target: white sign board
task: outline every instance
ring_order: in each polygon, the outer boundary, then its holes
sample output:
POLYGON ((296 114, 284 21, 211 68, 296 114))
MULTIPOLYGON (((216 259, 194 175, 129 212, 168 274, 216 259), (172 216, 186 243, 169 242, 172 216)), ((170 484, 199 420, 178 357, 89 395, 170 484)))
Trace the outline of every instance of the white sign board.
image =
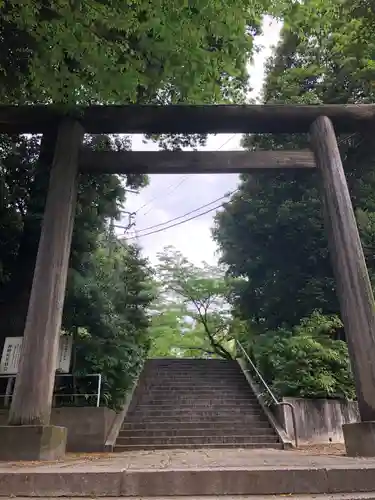
MULTIPOLYGON (((7 337, 5 340, 3 351, 0 363, 0 374, 4 374, 9 375, 17 373, 20 359, 23 337, 7 337)), ((70 364, 72 349, 72 337, 64 335, 60 337, 57 365, 57 371, 64 373, 69 373, 70 364)))
POLYGON ((72 352, 73 338, 70 336, 65 335, 60 337, 58 357, 57 364, 57 370, 63 373, 69 373, 71 357, 72 352))

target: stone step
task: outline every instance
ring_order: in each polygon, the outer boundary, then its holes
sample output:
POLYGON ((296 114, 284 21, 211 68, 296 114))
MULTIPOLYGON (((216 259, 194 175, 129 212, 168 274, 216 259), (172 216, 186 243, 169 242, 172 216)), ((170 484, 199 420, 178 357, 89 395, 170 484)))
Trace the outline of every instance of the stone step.
POLYGON ((150 385, 181 385, 198 384, 210 386, 213 385, 217 387, 220 387, 224 385, 235 384, 246 384, 246 379, 243 377, 237 377, 235 378, 227 377, 224 372, 220 377, 205 377, 201 375, 197 375, 196 377, 183 377, 179 378, 171 377, 165 379, 161 379, 157 377, 153 377, 152 375, 145 377, 141 379, 145 384, 150 385))
POLYGON ((136 451, 159 450, 165 450, 169 449, 178 450, 219 449, 233 449, 237 448, 246 449, 275 449, 282 450, 284 446, 280 443, 254 443, 242 442, 241 445, 234 443, 204 443, 194 444, 190 442, 187 444, 179 444, 177 447, 176 444, 152 444, 138 445, 134 444, 130 445, 115 446, 114 451, 116 453, 120 453, 128 451, 136 451))
POLYGON ((164 372, 160 372, 153 370, 148 371, 150 372, 142 372, 142 378, 146 378, 151 377, 155 379, 168 381, 171 380, 183 380, 192 378, 197 379, 211 379, 215 381, 219 381, 223 379, 219 378, 223 376, 231 380, 241 380, 245 378, 243 372, 238 369, 235 371, 231 371, 227 369, 223 369, 219 371, 204 371, 190 370, 182 371, 170 370, 166 369, 164 372))
POLYGON ((146 363, 144 367, 145 372, 149 370, 154 371, 166 369, 173 370, 201 370, 207 372, 213 370, 218 370, 222 369, 230 371, 231 370, 238 370, 238 366, 237 362, 227 363, 229 362, 217 363, 213 363, 208 360, 202 360, 198 363, 188 363, 181 359, 177 359, 172 363, 146 363))
POLYGON ((175 358, 171 357, 169 358, 150 358, 146 360, 145 365, 146 366, 152 365, 153 366, 157 365, 172 364, 170 365, 183 363, 188 365, 192 365, 192 366, 201 364, 214 365, 226 365, 230 366, 237 363, 235 360, 231 359, 213 358, 209 359, 205 358, 175 358))
POLYGON ((235 407, 252 408, 260 408, 260 404, 257 400, 239 399, 211 399, 206 400, 201 398, 184 398, 176 399, 172 398, 158 399, 146 399, 140 398, 137 402, 137 407, 150 406, 154 406, 158 408, 164 406, 170 406, 176 408, 187 408, 191 407, 198 408, 216 408, 227 407, 231 408, 235 407))
POLYGON ((180 370, 166 369, 163 371, 150 370, 149 372, 144 371, 142 374, 142 377, 154 377, 161 380, 177 379, 192 378, 209 378, 213 380, 219 380, 223 375, 231 379, 244 379, 244 373, 238 369, 234 370, 222 369, 213 371, 186 369, 188 370, 180 370))
MULTIPOLYGON (((223 456, 232 457, 230 451, 211 455, 211 459, 206 461, 211 452, 204 454, 204 462, 186 456, 184 460, 191 460, 193 465, 182 465, 178 460, 175 467, 160 462, 161 456, 156 456, 152 461, 152 453, 125 455, 115 458, 84 462, 82 458, 77 461, 69 459, 65 463, 29 464, 1 464, 0 475, 0 497, 10 498, 19 497, 49 498, 64 497, 94 498, 101 497, 121 498, 134 497, 139 499, 151 497, 156 500, 186 496, 196 500, 203 497, 207 500, 211 497, 218 499, 224 494, 227 499, 238 494, 238 500, 243 496, 251 495, 251 500, 257 500, 272 495, 300 500, 307 500, 313 497, 317 500, 370 500, 375 498, 375 465, 374 460, 318 457, 313 455, 307 460, 305 455, 291 452, 271 451, 262 453, 255 451, 250 453, 236 452, 235 456, 245 455, 234 467, 229 459, 218 458, 223 456)), ((174 450, 162 455, 173 457, 174 450)), ((271 448, 278 448, 282 446, 274 444, 271 448)), ((140 451, 149 449, 143 446, 140 451)))
POLYGON ((249 390, 249 387, 247 383, 243 381, 235 381, 231 382, 227 380, 220 382, 211 381, 205 380, 195 380, 183 381, 179 382, 170 380, 165 382, 153 381, 149 383, 143 383, 142 388, 152 391, 156 390, 209 390, 214 388, 217 390, 226 391, 230 392, 232 390, 249 390))
POLYGON ((248 408, 248 409, 239 408, 223 407, 216 409, 211 408, 209 409, 191 407, 190 409, 186 409, 167 407, 161 407, 164 409, 157 409, 152 406, 141 409, 137 406, 134 410, 129 411, 129 416, 136 416, 140 418, 147 416, 152 417, 164 417, 166 421, 169 416, 198 416, 201 418, 224 417, 231 417, 234 421, 237 415, 241 415, 258 416, 264 413, 259 409, 248 408))
POLYGON ((238 406, 249 408, 262 408, 257 400, 232 400, 228 399, 220 400, 215 399, 207 400, 200 398, 186 398, 176 399, 172 398, 158 399, 148 399, 139 398, 137 402, 134 401, 134 405, 141 406, 154 406, 158 407, 163 406, 169 406, 185 408, 188 407, 204 408, 215 407, 222 407, 224 406, 232 408, 238 406))
POLYGON ((190 436, 219 436, 242 435, 259 437, 257 436, 270 436, 275 437, 274 429, 257 427, 245 428, 242 426, 237 426, 227 427, 225 430, 221 427, 212 427, 208 429, 207 428, 197 427, 186 428, 184 424, 179 427, 171 428, 156 428, 151 430, 139 429, 121 429, 116 443, 121 444, 121 439, 125 439, 133 437, 176 437, 183 436, 181 437, 190 436))
MULTIPOLYGON (((375 492, 369 493, 332 494, 306 495, 293 495, 292 500, 375 500, 375 492)), ((233 496, 229 495, 209 496, 178 496, 168 497, 169 500, 263 500, 268 497, 271 500, 274 496, 265 495, 260 496, 256 495, 237 495, 233 496)), ((143 496, 136 499, 139 500, 166 500, 166 497, 148 497, 143 496)), ((108 497, 112 500, 119 500, 131 497, 108 497)), ((70 497, 69 500, 81 500, 83 497, 70 497)), ((30 497, 17 497, 17 500, 23 500, 30 497)), ((35 498, 41 498, 40 496, 35 498)))
POLYGON ((200 393, 196 393, 192 392, 184 394, 179 394, 177 391, 175 394, 167 393, 161 395, 154 393, 147 393, 141 394, 139 393, 134 395, 134 400, 137 404, 141 403, 148 402, 152 403, 158 401, 177 401, 179 402, 186 401, 190 402, 190 400, 195 402, 202 401, 213 401, 217 402, 228 401, 235 403, 239 401, 245 401, 252 404, 259 404, 258 399, 251 395, 246 394, 238 395, 238 397, 221 397, 211 393, 211 395, 204 395, 200 393))
POLYGON ((184 399, 177 401, 173 398, 169 399, 148 401, 137 401, 137 408, 140 410, 151 408, 161 410, 166 410, 170 408, 173 410, 176 409, 186 410, 190 408, 195 408, 199 410, 204 410, 207 408, 227 409, 236 408, 240 411, 241 409, 245 410, 248 409, 261 410, 258 401, 250 401, 246 399, 220 400, 214 399, 206 401, 203 399, 192 399, 188 400, 184 399))
POLYGON ((257 422, 268 422, 267 417, 262 413, 255 415, 237 415, 235 419, 232 414, 216 414, 212 415, 184 414, 175 415, 177 414, 157 415, 142 415, 131 413, 126 418, 125 423, 142 423, 171 421, 178 422, 184 422, 188 423, 193 422, 226 422, 234 424, 253 425, 257 422))
MULTIPOLYGON (((297 495, 293 495, 292 500, 375 500, 375 492, 369 493, 357 493, 341 494, 297 495)), ((274 499, 274 496, 264 495, 260 496, 256 495, 237 495, 233 496, 229 495, 209 496, 178 496, 168 497, 169 500, 264 500, 268 498, 274 499)), ((148 497, 143 496, 136 499, 139 500, 166 500, 166 497, 148 497)), ((108 497, 112 500, 120 500, 124 498, 131 498, 122 496, 120 497, 108 497)), ((70 497, 69 500, 81 500, 82 497, 70 497)), ((17 500, 23 500, 30 497, 17 497, 17 500)))
POLYGON ((229 378, 244 378, 243 373, 239 369, 233 370, 229 370, 224 368, 219 370, 196 370, 192 369, 180 370, 166 369, 162 371, 156 370, 151 370, 143 372, 142 376, 155 376, 155 378, 159 378, 164 380, 168 380, 170 378, 192 378, 194 377, 211 378, 215 380, 220 380, 220 376, 224 375, 229 378), (168 376, 170 373, 170 377, 168 376))
POLYGON ((232 379, 240 379, 244 378, 243 372, 238 368, 234 370, 229 370, 228 368, 224 368, 220 370, 196 370, 187 368, 186 370, 181 369, 181 370, 166 369, 162 371, 156 370, 142 371, 142 378, 152 377, 159 378, 163 380, 167 380, 177 378, 183 379, 184 378, 193 378, 197 377, 206 378, 211 378, 214 380, 219 380, 222 375, 232 379))
POLYGON ((223 374, 217 377, 206 377, 202 375, 198 375, 193 377, 183 377, 179 378, 171 377, 165 379, 161 379, 157 377, 149 376, 143 380, 146 385, 161 386, 176 386, 180 387, 186 385, 205 385, 212 388, 213 387, 219 388, 224 386, 245 385, 247 384, 246 379, 242 377, 235 377, 237 378, 227 377, 224 372, 223 374))
POLYGON ((257 400, 254 394, 248 388, 242 389, 222 391, 214 388, 210 390, 208 389, 200 389, 193 388, 181 390, 175 389, 164 389, 147 390, 139 390, 135 393, 138 398, 143 397, 153 397, 156 399, 167 397, 179 398, 178 397, 211 398, 223 398, 221 399, 230 398, 244 398, 252 400, 257 400))
POLYGON ((175 377, 171 376, 166 378, 162 378, 157 376, 150 375, 142 378, 147 381, 156 385, 160 384, 161 385, 165 384, 169 385, 174 384, 179 384, 200 383, 220 385, 228 383, 244 383, 246 379, 241 376, 228 376, 224 373, 216 376, 207 376, 198 374, 194 376, 191 375, 187 376, 175 377))
POLYGON ((142 376, 154 376, 157 378, 168 380, 170 378, 176 378, 204 377, 218 379, 223 373, 226 377, 233 378, 244 378, 243 374, 238 368, 233 370, 226 368, 218 370, 209 370, 183 369, 175 370, 171 369, 159 370, 151 370, 143 372, 142 376))
POLYGON ((145 365, 116 445, 129 446, 148 446, 148 449, 164 447, 197 447, 206 446, 206 441, 216 446, 234 446, 237 442, 242 447, 244 441, 253 448, 255 442, 262 447, 265 443, 276 444, 278 440, 277 434, 270 424, 239 366, 236 362, 222 360, 212 363, 205 360, 149 360, 145 365), (143 425, 135 429, 134 425, 143 425))
POLYGON ((212 432, 212 429, 217 429, 223 432, 231 431, 234 428, 239 428, 248 430, 251 429, 257 429, 257 431, 261 433, 267 430, 273 431, 273 429, 267 421, 262 422, 256 421, 250 425, 249 422, 241 423, 230 421, 218 421, 214 422, 208 421, 198 421, 180 422, 173 421, 141 422, 132 423, 125 421, 120 432, 135 431, 170 430, 179 430, 182 428, 186 430, 203 429, 212 432))
POLYGON ((145 372, 149 371, 161 371, 165 369, 172 370, 170 371, 177 370, 184 371, 189 370, 187 371, 199 370, 206 373, 211 371, 224 370, 230 372, 239 372, 239 366, 237 363, 229 364, 224 363, 222 364, 211 364, 204 360, 199 364, 193 365, 188 363, 184 363, 180 358, 176 363, 163 365, 163 364, 155 365, 157 364, 149 365, 145 364, 144 370, 145 372))
POLYGON ((156 436, 140 435, 124 437, 120 436, 116 442, 116 446, 139 445, 165 445, 163 444, 173 445, 177 448, 182 445, 191 444, 198 445, 205 444, 236 444, 240 447, 242 443, 277 443, 278 439, 277 436, 265 434, 265 435, 254 436, 245 434, 237 435, 208 435, 204 434, 177 436, 162 436, 160 435, 156 436))

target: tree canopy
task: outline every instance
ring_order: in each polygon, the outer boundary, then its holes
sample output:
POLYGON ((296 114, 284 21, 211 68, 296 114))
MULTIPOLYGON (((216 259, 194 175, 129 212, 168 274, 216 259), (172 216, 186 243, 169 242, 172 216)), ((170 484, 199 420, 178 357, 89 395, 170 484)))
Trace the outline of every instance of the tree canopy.
MULTIPOLYGON (((125 187, 142 188, 147 182, 146 176, 81 175, 63 322, 64 329, 76 339, 74 369, 77 374, 99 371, 103 374, 105 402, 116 408, 148 355, 220 356, 230 358, 235 355, 234 339, 241 338, 252 352, 276 391, 281 395, 353 395, 345 344, 339 340, 342 329, 320 207, 319 182, 315 173, 290 171, 242 176, 239 188, 218 216, 213 233, 222 251, 223 266, 194 265, 175 249, 165 249, 156 268, 156 302, 149 266, 135 247, 119 243, 108 227, 109 218, 118 218, 126 201, 125 187), (295 370, 303 366, 302 380, 295 382, 295 370)), ((362 103, 374 101, 374 10, 368 0, 342 1, 277 2, 241 0, 131 2, 92 0, 83 1, 0 0, 0 103, 53 103, 67 106, 95 103, 199 103, 244 102, 249 86, 246 66, 253 53, 253 37, 259 30, 261 15, 272 7, 281 10, 285 21, 280 45, 268 63, 264 97, 265 103, 362 103)), ((34 267, 56 130, 51 130, 44 137, 0 136, 0 341, 7 335, 22 335, 34 267)), ((338 138, 371 275, 375 280, 375 205, 374 148, 371 131, 338 138)), ((249 149, 298 149, 307 145, 308 137, 296 134, 287 136, 247 136, 243 144, 249 149)), ((85 138, 86 146, 96 149, 129 149, 129 139, 95 136, 85 138)), ((158 138, 163 148, 180 148, 203 138, 179 136, 158 138)))
MULTIPOLYGON (((245 278, 237 294, 239 308, 245 317, 272 328, 283 325, 294 326, 317 309, 329 314, 339 312, 321 209, 319 177, 317 172, 288 171, 242 175, 238 190, 217 218, 214 235, 222 251, 222 261, 228 265, 232 275, 245 278)), ((331 19, 331 36, 322 28, 320 35, 316 34, 315 17, 310 22, 305 12, 306 4, 293 7, 289 18, 290 26, 284 27, 280 43, 273 57, 269 60, 263 100, 267 103, 328 103, 373 102, 373 88, 370 92, 372 75, 368 56, 369 44, 361 49, 357 38, 363 35, 352 32, 353 43, 342 34, 346 31, 346 19, 331 19), (364 66, 367 60, 368 71, 358 71, 359 65, 364 66)), ((339 137, 340 148, 355 211, 358 219, 370 274, 374 274, 373 250, 375 234, 373 230, 375 174, 374 165, 375 148, 369 132, 339 137)), ((286 135, 245 136, 243 145, 250 149, 298 149, 308 146, 308 137, 302 134, 286 135)))
POLYGON ((260 17, 265 10, 267 3, 244 0, 176 1, 160 0, 156 2, 114 0, 110 1, 91 0, 59 1, 26 0, 18 2, 3 0, 0 4, 0 38, 2 42, 0 61, 0 102, 51 102, 68 104, 102 102, 140 103, 149 102, 165 103, 176 102, 210 102, 240 99, 247 84, 246 64, 252 52, 253 38, 258 29, 260 17))
POLYGON ((302 319, 299 325, 290 330, 281 328, 263 333, 253 340, 252 349, 253 357, 259 369, 277 397, 336 398, 355 399, 355 390, 349 362, 348 351, 346 343, 336 338, 336 332, 342 325, 340 320, 336 315, 324 316, 318 311, 314 311, 310 317, 302 319))
MULTIPOLYGON (((229 275, 239 279, 232 295, 234 313, 248 325, 247 347, 272 386, 279 395, 317 397, 354 396, 353 386, 344 338, 321 207, 319 172, 285 171, 241 175, 239 187, 217 217, 213 233, 221 251, 221 262, 227 265, 229 275), (297 370, 301 377, 295 378, 297 370)), ((374 10, 364 2, 327 2, 313 0, 309 2, 284 2, 285 21, 278 47, 268 62, 263 97, 265 103, 327 104, 374 103, 374 63, 375 46, 371 36, 374 26, 374 10)), ((375 276, 374 251, 375 233, 374 229, 375 149, 370 131, 337 137, 372 282, 375 276)), ((248 150, 309 148, 308 136, 303 134, 265 135, 244 136, 243 144, 248 150)))
MULTIPOLYGON (((156 306, 156 313, 153 325, 169 329, 170 338, 175 346, 188 353, 201 351, 201 356, 205 353, 231 359, 234 352, 232 318, 228 301, 231 285, 230 280, 225 278, 225 271, 221 267, 209 265, 203 261, 200 267, 188 261, 181 252, 172 247, 166 247, 162 253, 158 254, 158 263, 155 269, 155 276, 158 288, 159 302, 156 306)), ((161 332, 162 339, 164 334, 161 332)))
MULTIPOLYGON (((36 0, 15 2, 0 0, 0 104, 53 103, 68 107, 80 104, 103 103, 140 103, 145 104, 243 102, 248 88, 247 63, 252 54, 254 36, 259 30, 260 19, 268 2, 233 1, 187 2, 104 1, 99 0, 73 1, 36 0)), ((105 175, 81 175, 63 322, 63 326, 84 348, 77 351, 77 370, 103 370, 106 396, 111 406, 117 404, 124 389, 139 368, 147 349, 148 268, 136 249, 111 247, 108 237, 108 218, 120 218, 120 211, 126 201, 124 187, 141 188, 147 183, 146 177, 134 174, 125 176, 105 175)), ((0 136, 0 143, 0 347, 5 336, 22 336, 26 316, 55 140, 57 131, 52 129, 42 137, 0 136)), ((96 149, 129 149, 129 139, 101 136, 85 137, 86 146, 96 149)), ((162 147, 175 148, 201 140, 197 137, 158 137, 162 147)))
POLYGON ((142 258, 138 248, 120 242, 108 231, 100 236, 98 246, 93 253, 86 253, 85 258, 79 269, 71 269, 65 305, 64 328, 74 336, 74 363, 72 371, 75 375, 80 375, 100 373, 102 377, 102 401, 109 407, 118 408, 123 401, 124 396, 142 367, 150 346, 148 327, 149 323, 147 310, 154 297, 151 270, 146 260, 142 258))
MULTIPOLYGON (((103 396, 109 406, 116 407, 139 370, 148 351, 148 323, 147 306, 152 298, 149 282, 151 272, 135 247, 120 244, 110 232, 108 222, 109 218, 121 218, 120 210, 125 202, 126 186, 138 189, 147 184, 147 177, 140 175, 118 176, 81 174, 79 181, 78 198, 62 327, 69 334, 74 336, 76 353, 73 369, 77 374, 98 373, 103 374, 103 396)), ((43 211, 48 174, 43 163, 46 159, 38 137, 3 137, 0 146, 1 154, 2 204, 0 208, 0 348, 6 336, 22 336, 25 322, 43 211)), ((86 146, 98 150, 122 150, 129 147, 129 139, 103 136, 94 136, 85 138, 86 146)))

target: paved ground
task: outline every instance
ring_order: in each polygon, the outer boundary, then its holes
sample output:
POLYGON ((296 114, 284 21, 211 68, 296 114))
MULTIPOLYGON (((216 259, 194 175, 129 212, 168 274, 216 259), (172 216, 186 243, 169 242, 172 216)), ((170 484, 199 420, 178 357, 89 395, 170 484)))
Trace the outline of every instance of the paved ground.
MULTIPOLYGON (((372 493, 362 493, 356 494, 351 493, 349 494, 338 494, 300 495, 267 495, 267 500, 286 498, 290 498, 290 500, 375 500, 375 495, 372 493)), ((265 500, 265 496, 252 495, 248 496, 238 495, 233 496, 229 495, 219 496, 183 496, 163 497, 131 497, 135 500, 265 500)), ((101 500, 122 500, 126 497, 101 497, 101 500)), ((64 497, 64 500, 82 500, 82 497, 64 497)), ((30 500, 30 497, 17 497, 17 500, 30 500)), ((56 500, 56 497, 43 497, 43 500, 56 500)))
POLYGON ((54 462, 11 463, 5 462, 0 462, 0 473, 14 471, 26 472, 31 471, 37 472, 41 471, 82 472, 88 470, 96 472, 129 470, 186 469, 245 468, 249 469, 294 468, 375 468, 375 458, 351 458, 338 455, 343 451, 333 444, 332 447, 315 447, 303 448, 297 451, 230 449, 177 450, 142 451, 112 454, 68 455, 64 461, 54 462))

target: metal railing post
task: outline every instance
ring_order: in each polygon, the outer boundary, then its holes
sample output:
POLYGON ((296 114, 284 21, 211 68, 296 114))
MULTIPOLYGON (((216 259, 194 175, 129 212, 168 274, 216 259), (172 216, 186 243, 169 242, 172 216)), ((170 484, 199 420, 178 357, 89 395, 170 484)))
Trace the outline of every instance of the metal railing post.
POLYGON ((102 379, 102 375, 100 374, 98 374, 98 388, 97 401, 97 405, 95 406, 99 407, 100 405, 101 389, 102 379))
POLYGON ((240 342, 236 338, 236 342, 243 354, 245 358, 253 369, 262 383, 265 388, 270 396, 273 402, 277 406, 288 406, 291 411, 293 428, 295 445, 296 449, 298 446, 298 441, 297 426, 295 410, 294 406, 289 402, 279 401, 274 394, 255 365, 246 351, 240 342))

